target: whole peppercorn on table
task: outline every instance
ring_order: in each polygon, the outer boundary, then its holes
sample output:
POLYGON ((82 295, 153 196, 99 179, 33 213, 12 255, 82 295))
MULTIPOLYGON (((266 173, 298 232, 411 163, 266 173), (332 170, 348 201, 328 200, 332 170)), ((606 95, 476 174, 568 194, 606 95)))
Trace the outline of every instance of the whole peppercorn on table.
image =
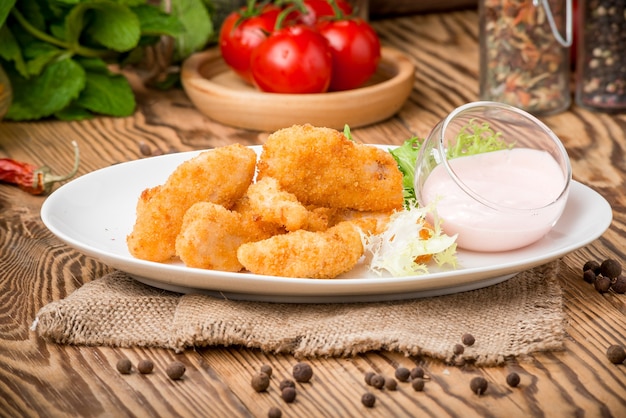
MULTIPOLYGON (((382 350, 364 352, 353 356, 296 358, 291 353, 275 354, 254 348, 221 345, 177 351, 145 345, 122 348, 103 345, 57 344, 44 339, 30 328, 38 312, 47 305, 65 299, 88 284, 113 272, 112 268, 65 245, 47 230, 38 215, 45 197, 31 195, 10 184, 0 183, 0 416, 257 416, 311 417, 318 416, 447 416, 470 417, 499 416, 516 417, 623 416, 626 411, 626 365, 618 362, 626 345, 626 295, 614 291, 600 292, 583 278, 583 266, 590 261, 616 260, 626 267, 626 168, 622 151, 626 142, 626 115, 595 113, 573 106, 568 111, 541 119, 562 139, 571 159, 574 179, 596 190, 612 205, 613 224, 598 240, 559 259, 555 280, 565 321, 561 348, 502 359, 495 367, 382 350), (267 388, 257 392, 251 380, 262 372, 270 381, 267 388)), ((79 176, 101 168, 155 154, 219 147, 237 142, 247 145, 261 145, 268 134, 222 126, 199 114, 181 90, 153 91, 135 83, 139 106, 136 113, 130 118, 99 118, 78 122, 43 121, 33 122, 0 122, 0 157, 49 166, 56 173, 70 172, 74 163, 72 140, 80 146, 79 176)), ((478 16, 474 9, 388 18, 372 22, 384 44, 403 51, 416 66, 414 89, 399 114, 381 123, 351 130, 363 143, 397 144, 415 135, 425 137, 433 126, 453 108, 478 99, 478 16)), ((448 350, 456 356, 469 355, 483 343, 470 329, 457 335, 448 350)), ((482 322, 490 324, 490 307, 484 305, 482 322)))

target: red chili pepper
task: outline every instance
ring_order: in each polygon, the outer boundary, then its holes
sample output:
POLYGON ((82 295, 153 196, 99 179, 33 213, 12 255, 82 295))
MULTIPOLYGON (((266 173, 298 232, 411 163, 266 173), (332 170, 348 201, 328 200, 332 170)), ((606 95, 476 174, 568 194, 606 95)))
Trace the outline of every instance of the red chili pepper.
POLYGON ((6 158, 0 159, 0 181, 16 185, 23 190, 34 195, 46 194, 50 192, 54 183, 67 180, 74 176, 78 172, 79 158, 79 150, 77 144, 73 141, 75 155, 74 166, 71 172, 62 176, 53 175, 50 171, 49 167, 45 166, 38 168, 31 164, 25 162, 21 162, 6 158))

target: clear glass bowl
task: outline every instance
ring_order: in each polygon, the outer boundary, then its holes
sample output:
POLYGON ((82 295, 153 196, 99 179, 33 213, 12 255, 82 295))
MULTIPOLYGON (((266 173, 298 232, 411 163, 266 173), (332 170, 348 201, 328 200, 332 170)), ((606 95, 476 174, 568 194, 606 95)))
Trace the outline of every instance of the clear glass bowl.
POLYGON ((473 102, 457 108, 436 126, 425 141, 418 157, 415 176, 415 189, 418 202, 421 206, 435 205, 437 215, 442 221, 442 229, 449 235, 458 234, 457 243, 460 248, 476 251, 508 251, 523 247, 539 240, 554 226, 564 209, 571 181, 571 166, 566 150, 557 136, 542 122, 523 110, 497 102, 473 102), (490 143, 500 144, 494 148, 485 145, 490 143))

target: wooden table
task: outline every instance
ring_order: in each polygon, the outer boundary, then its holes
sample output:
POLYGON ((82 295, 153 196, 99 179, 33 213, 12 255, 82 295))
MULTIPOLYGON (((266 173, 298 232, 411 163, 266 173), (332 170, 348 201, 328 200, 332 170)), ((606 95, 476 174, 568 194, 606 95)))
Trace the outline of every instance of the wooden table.
MULTIPOLYGON (((28 329, 40 307, 65 297, 85 283, 104 275, 110 268, 67 247, 44 228, 38 213, 45 198, 32 196, 6 184, 0 184, 0 416, 265 416, 272 405, 281 406, 285 416, 508 416, 605 416, 626 416, 626 366, 609 364, 605 354, 608 345, 626 342, 626 295, 600 294, 581 279, 581 266, 589 259, 625 259, 626 201, 626 115, 596 114, 574 106, 568 112, 543 119, 564 142, 570 154, 575 179, 599 191, 613 206, 614 220, 609 230, 593 243, 564 257, 564 266, 560 276, 568 322, 565 352, 537 353, 529 358, 509 362, 507 366, 483 369, 451 367, 427 358, 407 358, 397 353, 377 352, 346 359, 325 358, 310 360, 317 376, 310 390, 301 391, 295 404, 285 405, 276 390, 261 396, 250 389, 250 374, 264 363, 270 364, 276 373, 289 374, 295 358, 239 348, 210 348, 177 354, 167 350, 64 346, 44 342, 28 329), (371 370, 391 375, 395 366, 421 364, 433 378, 428 391, 420 396, 406 387, 398 392, 379 392, 376 408, 366 410, 359 401, 366 388, 362 375, 371 370), (159 366, 178 358, 188 365, 186 382, 172 382, 164 375, 122 377, 115 369, 115 361, 124 355, 134 362, 149 357, 159 366), (468 375, 481 372, 489 381, 501 382, 512 367, 522 373, 522 387, 511 391, 503 384, 496 384, 487 396, 478 397, 469 392, 468 375)), ((159 92, 137 89, 139 107, 133 118, 98 118, 81 122, 44 121, 28 123, 0 122, 0 156, 49 165, 57 172, 68 171, 72 164, 71 140, 78 141, 82 154, 79 175, 117 163, 142 158, 141 147, 157 152, 181 151, 221 146, 235 142, 251 145, 263 143, 267 133, 244 131, 216 124, 196 111, 181 91, 159 92)), ((364 142, 397 144, 413 135, 423 136, 454 107, 478 99, 478 24, 476 11, 460 11, 441 14, 419 15, 374 22, 384 44, 400 48, 413 59, 417 69, 414 88, 406 104, 396 117, 376 125, 352 130, 364 142)))

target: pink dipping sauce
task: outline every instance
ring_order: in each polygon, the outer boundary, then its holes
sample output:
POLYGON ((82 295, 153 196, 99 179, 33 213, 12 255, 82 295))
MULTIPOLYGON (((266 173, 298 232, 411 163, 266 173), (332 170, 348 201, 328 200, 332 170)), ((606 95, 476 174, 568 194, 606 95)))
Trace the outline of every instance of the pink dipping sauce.
POLYGON ((457 243, 460 248, 477 251, 507 251, 523 247, 537 241, 550 231, 562 213, 566 202, 566 195, 557 201, 563 190, 567 180, 562 170, 552 156, 544 151, 527 148, 510 149, 451 159, 449 163, 456 175, 476 194, 500 207, 513 208, 517 210, 500 210, 485 206, 465 193, 448 174, 444 165, 440 163, 427 178, 422 190, 423 201, 427 204, 435 201, 438 214, 441 219, 444 232, 449 235, 458 234, 457 243))

